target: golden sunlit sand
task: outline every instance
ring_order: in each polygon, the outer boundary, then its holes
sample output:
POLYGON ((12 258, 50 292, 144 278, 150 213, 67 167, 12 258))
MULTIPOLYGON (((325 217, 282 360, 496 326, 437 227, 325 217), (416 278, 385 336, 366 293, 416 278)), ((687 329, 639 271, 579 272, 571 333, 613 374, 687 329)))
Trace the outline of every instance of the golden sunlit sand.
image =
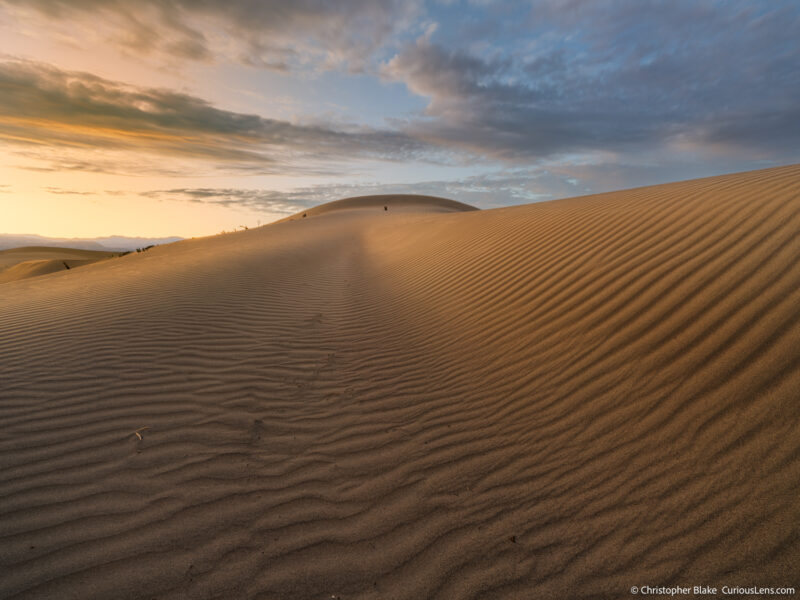
POLYGON ((259 229, 180 242, 71 270, 0 285, 1 466, 0 543, 2 598, 373 598, 626 598, 632 585, 796 585, 800 574, 800 434, 800 165, 481 212, 443 199, 378 197, 334 203, 259 229))

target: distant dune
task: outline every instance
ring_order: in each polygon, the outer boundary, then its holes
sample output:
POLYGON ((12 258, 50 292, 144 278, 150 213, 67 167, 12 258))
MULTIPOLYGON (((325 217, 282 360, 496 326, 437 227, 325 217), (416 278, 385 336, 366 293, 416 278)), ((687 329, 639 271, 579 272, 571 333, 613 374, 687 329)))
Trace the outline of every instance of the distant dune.
POLYGON ((800 581, 800 168, 793 166, 481 212, 438 199, 345 200, 263 228, 177 243, 59 273, 0 285, 0 598, 337 598, 348 599, 630 598, 631 586, 793 586, 800 581))
POLYGON ((0 251, 0 283, 5 283, 31 277, 74 268, 112 257, 119 256, 119 253, 52 247, 23 247, 0 251))
POLYGON ((0 250, 11 249, 21 247, 40 246, 116 252, 125 251, 130 251, 147 246, 165 244, 181 240, 181 237, 153 238, 136 238, 121 236, 111 236, 96 238, 52 238, 31 234, 6 234, 0 233, 0 250))
POLYGON ((382 209, 387 212, 390 208, 393 212, 457 212, 479 210, 474 207, 460 202, 444 198, 432 196, 399 194, 352 197, 330 202, 310 208, 283 220, 290 220, 346 210, 382 209))

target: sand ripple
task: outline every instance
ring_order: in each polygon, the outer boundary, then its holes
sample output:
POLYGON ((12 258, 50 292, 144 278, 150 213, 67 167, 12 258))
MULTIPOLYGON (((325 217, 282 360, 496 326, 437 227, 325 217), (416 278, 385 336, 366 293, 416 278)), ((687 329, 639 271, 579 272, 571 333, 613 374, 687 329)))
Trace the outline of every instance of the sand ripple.
POLYGON ((800 428, 800 167, 795 166, 492 211, 426 212, 424 204, 397 211, 368 206, 326 211, 254 230, 174 244, 60 273, 0 285, 0 597, 14 598, 622 598, 632 585, 797 585, 800 572, 800 428))

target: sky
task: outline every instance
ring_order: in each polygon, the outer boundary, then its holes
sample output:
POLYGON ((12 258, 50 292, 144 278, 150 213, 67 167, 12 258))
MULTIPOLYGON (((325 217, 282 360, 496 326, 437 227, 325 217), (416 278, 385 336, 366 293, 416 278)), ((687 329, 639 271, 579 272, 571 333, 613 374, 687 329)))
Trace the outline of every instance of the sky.
POLYGON ((486 209, 800 162, 800 3, 795 1, 505 0, 339 0, 0 0, 0 233, 32 233, 56 237, 205 235, 269 222, 314 205, 343 197, 380 193, 415 193, 444 196, 486 209))

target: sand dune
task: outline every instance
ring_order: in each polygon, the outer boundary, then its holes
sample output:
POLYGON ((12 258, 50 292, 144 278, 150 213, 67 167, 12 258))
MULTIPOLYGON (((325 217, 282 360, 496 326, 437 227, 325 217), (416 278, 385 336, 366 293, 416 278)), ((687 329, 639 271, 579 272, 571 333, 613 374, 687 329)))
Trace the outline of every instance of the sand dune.
POLYGON ((103 259, 119 256, 119 253, 52 247, 22 247, 0 251, 0 283, 4 283, 83 266, 103 259))
POLYGON ((467 211, 422 201, 384 212, 382 202, 346 203, 258 229, 182 242, 61 273, 0 285, 0 598, 627 598, 631 585, 797 586, 800 573, 800 396, 800 165, 489 211, 467 211))
POLYGON ((375 209, 396 212, 421 212, 432 213, 475 211, 475 207, 449 199, 433 196, 397 194, 352 197, 330 202, 314 207, 291 216, 282 221, 291 220, 347 210, 364 210, 375 209))

